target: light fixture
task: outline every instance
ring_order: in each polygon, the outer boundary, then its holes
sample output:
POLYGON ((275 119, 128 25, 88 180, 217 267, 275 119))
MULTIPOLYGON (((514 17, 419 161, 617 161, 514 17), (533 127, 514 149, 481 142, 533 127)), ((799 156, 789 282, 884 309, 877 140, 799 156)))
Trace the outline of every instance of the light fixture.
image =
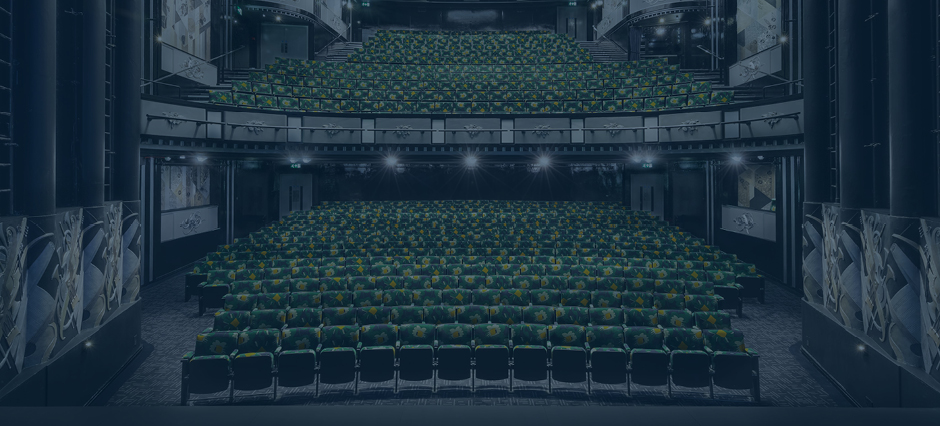
POLYGON ((162 43, 163 39, 162 41, 162 35, 157 35, 155 39, 157 43, 162 43))
POLYGON ((195 155, 197 156, 195 158, 197 162, 202 163, 206 161, 207 159, 208 158, 204 155, 195 155))
POLYGON ((743 160, 743 158, 739 155, 732 155, 730 159, 732 163, 740 164, 743 160))
POLYGON ((703 23, 704 23, 704 25, 708 26, 710 25, 712 21, 711 18, 706 18, 703 23))
POLYGON ((276 16, 275 19, 276 22, 281 22, 281 18, 282 20, 281 16, 276 16))
POLYGON ((348 9, 352 9, 353 7, 353 2, 350 0, 346 2, 346 6, 348 9))
POLYGON ((238 20, 236 19, 232 21, 234 22, 232 23, 237 24, 238 22, 238 20))
POLYGON ((290 157, 289 160, 291 164, 296 164, 298 161, 299 160, 295 157, 290 157))
POLYGON ((475 168, 478 164, 479 159, 478 158, 475 154, 469 154, 464 158, 464 162, 467 168, 475 168))
POLYGON ((758 158, 756 159, 760 160, 764 160, 766 158, 762 155, 760 155, 756 157, 758 158))
POLYGON ((788 39, 788 36, 786 35, 781 35, 778 39, 778 40, 780 44, 784 44, 787 43, 788 39))
POLYGON ((856 347, 857 351, 860 352, 865 352, 866 348, 867 347, 863 344, 858 344, 856 347))
POLYGON ((636 163, 641 163, 642 161, 641 157, 638 155, 634 155, 632 158, 633 162, 636 163))
POLYGON ((389 167, 394 167, 398 165, 398 160, 396 156, 394 155, 390 155, 385 158, 386 165, 389 167))
POLYGON ((181 155, 180 154, 179 159, 184 160, 186 159, 186 156, 185 155, 181 155))
POLYGON ((94 344, 90 341, 86 341, 84 345, 86 349, 87 348, 91 348, 93 345, 94 344))
POLYGON ((542 154, 538 159, 537 165, 542 167, 546 167, 550 165, 551 163, 551 158, 547 155, 542 154))
POLYGON ((172 158, 168 156, 169 157, 165 157, 164 160, 167 161, 171 161, 172 159, 172 158))
POLYGON ((304 164, 307 164, 311 162, 311 158, 307 157, 303 157, 302 160, 304 164))
POLYGON ((644 162, 646 163, 650 163, 650 165, 653 161, 653 158, 651 156, 647 156, 644 158, 644 162))
POLYGON ((664 18, 660 18, 659 21, 659 23, 664 23, 665 21, 665 19, 664 18))

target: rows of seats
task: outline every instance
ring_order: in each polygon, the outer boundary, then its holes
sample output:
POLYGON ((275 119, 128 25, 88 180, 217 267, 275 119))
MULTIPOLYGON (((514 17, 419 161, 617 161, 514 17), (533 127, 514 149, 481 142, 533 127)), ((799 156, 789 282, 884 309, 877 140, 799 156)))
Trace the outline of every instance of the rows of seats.
POLYGON ((715 386, 733 389, 751 389, 754 399, 759 401, 759 354, 744 345, 742 331, 728 328, 668 328, 646 325, 628 326, 556 324, 443 323, 434 325, 428 323, 312 326, 305 322, 293 326, 232 329, 208 329, 197 336, 195 350, 183 355, 182 402, 186 404, 191 393, 214 393, 229 390, 229 399, 234 400, 234 391, 256 391, 273 387, 275 400, 278 387, 297 387, 315 385, 318 396, 320 384, 354 383, 357 394, 359 382, 385 382, 393 380, 396 394, 401 381, 433 381, 433 392, 438 390, 438 381, 470 380, 471 392, 475 390, 477 380, 509 380, 509 392, 513 391, 514 381, 548 381, 548 393, 552 391, 553 382, 587 383, 589 394, 592 382, 608 384, 627 384, 629 393, 632 384, 667 385, 671 396, 672 386, 709 387, 711 395, 715 386))
POLYGON ((713 91, 709 81, 695 81, 692 73, 683 71, 661 59, 596 64, 569 36, 537 32, 519 33, 484 32, 480 34, 396 32, 381 32, 343 63, 278 58, 262 72, 251 73, 248 80, 233 81, 232 91, 215 91, 210 93, 210 102, 268 109, 339 112, 435 113, 558 113, 652 111, 696 107, 733 102, 734 94, 730 91, 713 91))
POLYGON ((753 266, 649 215, 608 204, 475 201, 325 203, 309 211, 297 212, 207 256, 187 279, 200 297, 200 309, 217 308, 213 327, 197 337, 196 350, 183 357, 183 403, 193 393, 260 389, 324 384, 394 380, 434 380, 483 380, 543 380, 569 382, 629 383, 750 389, 758 399, 757 354, 743 345, 743 335, 731 326, 730 314, 721 311, 727 297, 740 301, 738 277, 757 276, 753 266))

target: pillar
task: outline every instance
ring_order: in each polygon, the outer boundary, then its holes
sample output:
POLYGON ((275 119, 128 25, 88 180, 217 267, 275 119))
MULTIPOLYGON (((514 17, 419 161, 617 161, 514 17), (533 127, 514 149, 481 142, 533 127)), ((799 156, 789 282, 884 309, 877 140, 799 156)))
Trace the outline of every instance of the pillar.
POLYGON ((81 205, 87 207, 104 205, 105 125, 105 86, 106 72, 105 68, 106 36, 106 6, 104 0, 84 0, 82 15, 83 22, 82 39, 82 61, 81 112, 82 128, 80 150, 81 154, 80 171, 81 205))
POLYGON ((888 39, 889 95, 890 192, 890 212, 892 216, 916 217, 936 215, 936 137, 931 133, 935 120, 926 104, 931 101, 927 88, 933 77, 929 58, 936 47, 931 29, 930 2, 888 0, 888 39))
POLYGON ((141 102, 140 97, 142 49, 142 0, 124 0, 115 2, 115 75, 114 88, 115 92, 114 139, 116 155, 114 159, 114 198, 125 201, 135 201, 140 199, 139 178, 140 173, 139 160, 141 102))
POLYGON ((18 213, 34 216, 52 215, 56 208, 55 198, 56 106, 56 47, 57 21, 55 0, 37 0, 28 2, 13 2, 15 20, 13 31, 14 51, 13 55, 14 95, 13 137, 16 144, 15 157, 16 176, 14 194, 15 198, 14 205, 18 213))
POLYGON ((872 191, 872 159, 870 146, 873 142, 871 123, 872 98, 871 81, 871 38, 870 25, 867 21, 870 11, 870 2, 854 0, 838 0, 838 108, 840 192, 841 208, 857 209, 871 207, 873 202, 872 191))

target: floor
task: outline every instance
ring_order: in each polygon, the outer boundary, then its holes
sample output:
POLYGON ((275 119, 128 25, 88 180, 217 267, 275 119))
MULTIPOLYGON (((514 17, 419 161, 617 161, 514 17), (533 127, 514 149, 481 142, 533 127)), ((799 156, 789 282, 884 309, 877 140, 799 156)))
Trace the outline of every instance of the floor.
MULTIPOLYGON (((674 388, 673 397, 668 399, 666 387, 633 387, 632 397, 627 396, 625 385, 612 386, 595 384, 589 397, 584 384, 556 384, 551 395, 545 394, 546 383, 516 383, 515 392, 508 393, 508 383, 477 383, 477 391, 471 395, 468 382, 440 383, 438 394, 431 393, 431 382, 405 382, 399 394, 393 394, 393 383, 359 383, 359 395, 354 395, 352 385, 321 385, 319 398, 314 398, 314 387, 294 389, 279 388, 277 400, 272 402, 272 393, 236 394, 236 405, 359 405, 522 406, 643 406, 648 405, 703 406, 843 407, 852 405, 800 352, 801 318, 800 297, 778 284, 767 283, 766 305, 752 300, 745 302, 744 317, 732 319, 733 326, 745 332, 747 345, 760 352, 762 401, 759 405, 751 401, 748 391, 738 391, 716 388, 714 399, 708 399, 708 389, 674 388)), ((180 356, 193 347, 196 333, 212 325, 212 315, 197 316, 197 301, 183 302, 183 274, 142 288, 144 350, 96 400, 95 405, 124 406, 164 406, 180 404, 180 356)), ((227 404, 227 392, 215 395, 194 395, 191 402, 195 405, 227 404)))

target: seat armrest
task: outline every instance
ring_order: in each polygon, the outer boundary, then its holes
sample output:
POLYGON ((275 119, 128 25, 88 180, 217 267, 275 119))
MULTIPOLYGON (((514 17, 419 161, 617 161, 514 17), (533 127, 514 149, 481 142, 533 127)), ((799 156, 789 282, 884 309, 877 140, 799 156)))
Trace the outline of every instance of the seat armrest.
POLYGON ((746 353, 752 357, 758 358, 760 357, 759 353, 755 350, 750 348, 745 348, 745 353, 746 353))
POLYGON ((273 353, 275 356, 279 355, 282 351, 283 350, 282 346, 278 346, 273 353))
POLYGON ((202 282, 198 284, 197 283, 197 288, 202 288, 206 286, 207 284, 207 282, 203 281, 205 282, 202 282))
POLYGON ((631 350, 631 348, 625 343, 624 342, 623 347, 626 352, 630 352, 631 350))
POLYGON ((546 348, 550 351, 552 348, 552 343, 549 341, 547 341, 546 344, 546 348))
POLYGON ((239 351, 236 349, 232 351, 233 352, 229 354, 229 358, 232 359, 236 358, 238 355, 239 351))
POLYGON ((714 353, 714 351, 710 348, 707 346, 705 346, 703 350, 710 356, 712 356, 714 353))
POLYGON ((591 348, 589 343, 586 342, 585 341, 584 346, 586 350, 586 351, 590 351, 591 348))
POLYGON ((321 343, 317 345, 316 352, 319 353, 321 352, 323 347, 322 343, 321 343))
POLYGON ((210 333, 215 329, 212 327, 207 327, 201 332, 204 334, 210 333))
POLYGON ((194 351, 187 351, 182 357, 181 362, 185 362, 183 363, 190 361, 194 356, 194 351))

